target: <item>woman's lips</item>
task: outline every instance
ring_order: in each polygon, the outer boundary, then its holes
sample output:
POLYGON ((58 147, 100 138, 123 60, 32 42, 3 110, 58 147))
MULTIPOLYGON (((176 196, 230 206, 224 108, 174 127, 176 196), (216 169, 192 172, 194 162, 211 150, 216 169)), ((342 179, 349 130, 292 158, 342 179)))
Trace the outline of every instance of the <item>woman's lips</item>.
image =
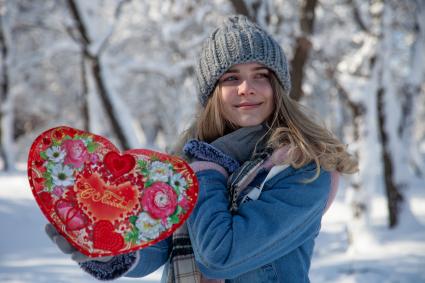
POLYGON ((236 108, 244 110, 254 109, 260 106, 263 103, 242 103, 237 105, 236 104, 236 108))

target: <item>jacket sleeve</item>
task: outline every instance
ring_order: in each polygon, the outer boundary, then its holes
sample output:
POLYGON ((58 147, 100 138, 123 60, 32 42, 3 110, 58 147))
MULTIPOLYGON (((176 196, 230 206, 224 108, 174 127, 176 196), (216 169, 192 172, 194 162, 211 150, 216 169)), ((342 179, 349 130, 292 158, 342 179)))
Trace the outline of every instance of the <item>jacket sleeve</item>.
POLYGON ((211 170, 205 170, 197 173, 200 188, 197 205, 187 222, 195 257, 201 271, 207 276, 213 278, 232 278, 271 262, 289 253, 303 244, 306 240, 313 239, 320 229, 321 217, 327 201, 330 187, 330 173, 323 170, 317 179, 310 183, 302 182, 314 176, 316 165, 309 164, 300 169, 288 168, 267 182, 259 199, 254 201, 244 203, 235 214, 231 214, 228 209, 228 196, 225 177, 217 171, 211 170))
POLYGON ((110 261, 104 263, 94 260, 79 264, 82 269, 96 278, 100 280, 112 280, 123 276, 130 277, 143 277, 153 272, 165 263, 169 256, 171 249, 171 237, 168 238, 153 245, 138 251, 113 257, 110 261))
POLYGON ((172 235, 166 239, 157 243, 157 244, 151 246, 143 249, 139 251, 138 259, 133 266, 130 271, 125 274, 126 277, 142 277, 147 275, 153 272, 166 263, 169 258, 172 248, 172 235))

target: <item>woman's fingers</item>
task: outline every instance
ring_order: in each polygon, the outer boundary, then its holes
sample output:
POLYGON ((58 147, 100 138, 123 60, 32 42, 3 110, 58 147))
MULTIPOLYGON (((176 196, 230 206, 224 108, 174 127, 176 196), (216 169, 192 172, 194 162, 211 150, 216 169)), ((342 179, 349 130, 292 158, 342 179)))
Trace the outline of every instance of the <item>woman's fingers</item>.
POLYGON ((53 239, 56 244, 61 251, 66 254, 71 254, 77 250, 61 235, 55 235, 53 239))
POLYGON ((49 238, 54 242, 54 237, 58 235, 59 235, 59 234, 52 224, 51 225, 50 223, 45 225, 45 231, 49 238))
POLYGON ((94 261, 92 260, 103 262, 107 262, 113 258, 112 256, 98 257, 95 258, 89 257, 83 254, 78 251, 74 251, 76 252, 73 252, 71 257, 72 259, 73 260, 79 263, 83 263, 89 261, 94 261))
POLYGON ((114 257, 110 256, 100 257, 96 258, 92 258, 85 255, 80 252, 69 243, 63 236, 59 234, 55 227, 51 224, 50 223, 45 225, 45 231, 48 236, 56 245, 62 252, 66 254, 70 254, 72 259, 73 260, 79 263, 83 263, 85 262, 94 260, 102 262, 106 262, 112 259, 114 257))
POLYGON ((71 259, 78 263, 82 263, 92 260, 92 259, 83 254, 78 251, 74 251, 71 256, 71 259))
POLYGON ((61 236, 52 224, 46 224, 45 229, 45 231, 48 236, 58 247, 63 253, 68 254, 72 254, 76 249, 72 246, 69 243, 63 236, 61 236))

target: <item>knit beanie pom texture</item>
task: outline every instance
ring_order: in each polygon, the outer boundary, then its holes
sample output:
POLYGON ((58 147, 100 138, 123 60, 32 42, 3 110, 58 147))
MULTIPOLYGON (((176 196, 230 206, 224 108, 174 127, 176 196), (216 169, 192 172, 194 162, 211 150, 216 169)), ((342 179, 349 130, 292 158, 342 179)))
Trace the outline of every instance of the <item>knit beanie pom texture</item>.
POLYGON ((264 65, 275 73, 285 92, 289 94, 291 87, 287 59, 280 45, 263 29, 258 25, 250 21, 246 16, 239 15, 229 17, 205 40, 195 67, 195 73, 197 81, 199 99, 202 105, 205 106, 216 85, 219 78, 232 66, 236 64, 249 63, 259 63, 264 65))

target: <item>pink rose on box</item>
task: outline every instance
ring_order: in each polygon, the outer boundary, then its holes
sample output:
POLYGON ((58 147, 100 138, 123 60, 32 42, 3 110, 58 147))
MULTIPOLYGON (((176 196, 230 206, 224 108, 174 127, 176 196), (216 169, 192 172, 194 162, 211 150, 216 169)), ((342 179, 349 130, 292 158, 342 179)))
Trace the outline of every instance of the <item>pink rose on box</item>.
POLYGON ((178 206, 179 204, 183 209, 188 210, 190 206, 190 204, 188 200, 184 197, 178 202, 178 206))
POLYGON ((89 162, 96 163, 99 161, 99 158, 97 154, 93 153, 94 154, 90 154, 89 160, 91 161, 89 162))
POLYGON ((62 147, 65 149, 66 153, 64 164, 72 164, 74 168, 79 168, 89 157, 89 153, 88 155, 87 149, 83 141, 79 140, 67 140, 63 142, 62 147))
POLYGON ((153 218, 159 219, 163 219, 173 214, 176 208, 177 204, 177 196, 176 192, 172 188, 172 187, 162 182, 157 182, 153 184, 153 185, 143 191, 142 204, 143 209, 149 213, 153 218))
POLYGON ((57 186, 55 187, 54 187, 52 192, 55 196, 60 197, 61 197, 64 191, 65 187, 61 186, 57 186))

